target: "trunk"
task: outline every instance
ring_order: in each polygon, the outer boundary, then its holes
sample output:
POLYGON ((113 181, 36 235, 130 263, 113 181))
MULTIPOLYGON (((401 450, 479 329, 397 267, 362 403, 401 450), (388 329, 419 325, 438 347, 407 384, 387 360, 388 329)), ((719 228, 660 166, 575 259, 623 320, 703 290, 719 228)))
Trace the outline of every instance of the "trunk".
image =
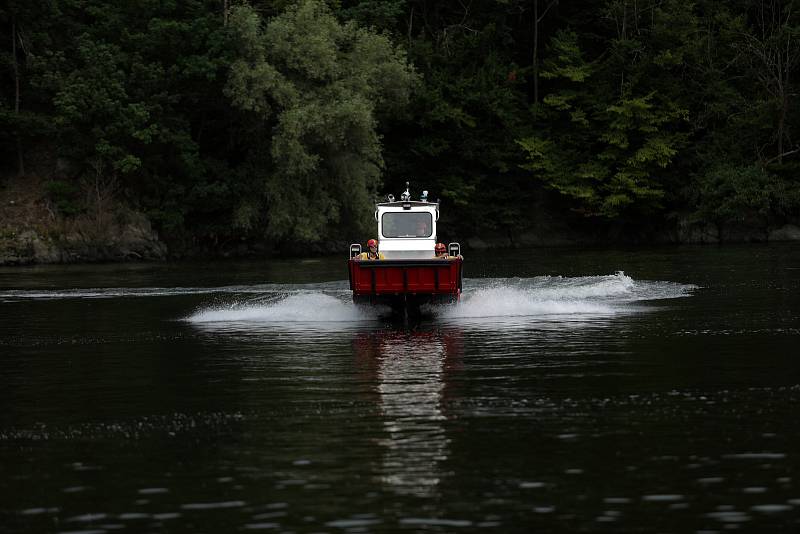
POLYGON ((18 167, 18 176, 22 177, 25 175, 25 171, 23 151, 21 138, 18 132, 17 137, 16 143, 17 147, 18 167))
POLYGON ((539 19, 538 10, 539 0, 534 0, 534 12, 533 59, 533 75, 534 109, 534 113, 536 113, 536 106, 538 103, 538 41, 539 19))
POLYGON ((777 137, 778 135, 778 163, 781 164, 784 154, 784 134, 786 117, 788 112, 789 102, 788 96, 785 92, 782 96, 782 105, 779 119, 777 137))
POLYGON ((230 9, 229 0, 223 0, 223 25, 226 26, 228 25, 229 7, 230 9))
POLYGON ((626 40, 626 34, 627 28, 626 30, 627 14, 627 0, 624 0, 623 5, 622 26, 622 40, 626 40))
POLYGON ((15 86, 15 103, 14 107, 16 122, 16 139, 18 163, 18 175, 22 177, 25 173, 23 151, 21 138, 19 117, 20 113, 20 81, 19 68, 17 58, 17 38, 16 19, 12 14, 11 27, 12 49, 12 65, 14 74, 15 86))
POLYGON ((413 22, 414 14, 414 7, 412 4, 409 17, 408 28, 408 33, 407 31, 409 47, 410 50, 412 39, 413 22))
POLYGON ((540 23, 552 7, 558 4, 558 0, 551 0, 546 6, 541 14, 539 12, 539 0, 534 0, 533 5, 533 57, 532 61, 533 73, 533 85, 534 109, 534 113, 539 100, 539 74, 538 55, 539 27, 540 23))
MULTIPOLYGON (((621 38, 623 41, 627 40, 626 31, 627 33, 627 0, 623 1, 622 23, 621 38)), ((624 99, 625 89, 624 91, 625 75, 625 68, 623 65, 622 69, 620 81, 620 99, 624 99)))

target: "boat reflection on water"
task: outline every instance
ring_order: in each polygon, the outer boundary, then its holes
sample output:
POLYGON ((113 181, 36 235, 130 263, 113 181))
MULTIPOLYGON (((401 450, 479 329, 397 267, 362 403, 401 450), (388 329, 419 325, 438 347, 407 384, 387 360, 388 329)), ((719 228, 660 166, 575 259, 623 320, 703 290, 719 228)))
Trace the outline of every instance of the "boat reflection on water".
POLYGON ((448 389, 448 377, 460 366, 462 349, 460 332, 399 332, 395 331, 364 334, 355 339, 356 354, 365 368, 371 368, 377 377, 376 390, 379 400, 385 435, 379 442, 384 449, 380 471, 380 480, 387 488, 398 493, 429 497, 435 495, 442 476, 442 465, 448 458, 450 441, 446 432, 445 401, 448 389))

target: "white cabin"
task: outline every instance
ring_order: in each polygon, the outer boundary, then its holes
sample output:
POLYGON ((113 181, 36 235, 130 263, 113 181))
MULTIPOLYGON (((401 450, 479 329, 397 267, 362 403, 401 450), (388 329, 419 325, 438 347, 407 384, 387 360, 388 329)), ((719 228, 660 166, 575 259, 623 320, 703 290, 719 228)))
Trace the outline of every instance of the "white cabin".
POLYGON ((387 260, 394 259, 429 259, 434 257, 434 248, 437 241, 437 224, 439 217, 439 204, 435 202, 427 202, 427 191, 424 191, 419 201, 411 201, 407 183, 407 189, 401 196, 401 200, 396 202, 391 194, 388 202, 376 204, 375 216, 378 227, 378 248, 387 260))

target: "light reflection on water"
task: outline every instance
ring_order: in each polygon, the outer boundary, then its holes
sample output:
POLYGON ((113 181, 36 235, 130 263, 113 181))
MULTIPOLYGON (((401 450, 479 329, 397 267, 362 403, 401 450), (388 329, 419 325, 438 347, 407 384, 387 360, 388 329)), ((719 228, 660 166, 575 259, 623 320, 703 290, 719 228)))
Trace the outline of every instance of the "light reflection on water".
POLYGON ((386 450, 383 457, 381 480, 395 491, 423 497, 433 497, 441 478, 441 463, 447 459, 449 441, 442 423, 445 419, 442 407, 446 362, 458 357, 452 349, 453 345, 436 333, 416 332, 383 335, 355 343, 356 347, 374 349, 374 356, 378 362, 377 386, 386 437, 379 442, 386 450))

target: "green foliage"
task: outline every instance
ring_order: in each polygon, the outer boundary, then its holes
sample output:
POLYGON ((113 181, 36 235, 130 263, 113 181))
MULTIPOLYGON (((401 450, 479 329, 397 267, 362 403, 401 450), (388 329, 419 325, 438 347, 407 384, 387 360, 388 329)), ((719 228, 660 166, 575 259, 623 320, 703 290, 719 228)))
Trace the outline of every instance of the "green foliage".
POLYGON ((722 224, 733 222, 756 222, 764 225, 774 215, 786 215, 796 211, 800 206, 800 183, 788 182, 758 166, 744 167, 726 164, 712 168, 698 179, 693 193, 696 206, 695 218, 722 224))
POLYGON ((77 61, 69 64, 63 56, 53 57, 53 65, 57 68, 46 75, 45 82, 56 90, 53 101, 56 113, 55 124, 79 139, 75 146, 78 150, 93 147, 93 152, 76 153, 77 157, 99 156, 116 170, 130 172, 139 169, 141 160, 129 152, 129 148, 136 141, 147 143, 152 138, 154 127, 149 121, 150 117, 145 105, 130 98, 127 89, 128 84, 122 51, 117 46, 95 42, 86 33, 77 37, 77 61))
POLYGON ((657 97, 655 91, 641 97, 625 93, 620 99, 606 93, 607 100, 600 99, 592 75, 604 67, 601 63, 592 65, 585 62, 575 32, 558 32, 552 39, 549 58, 544 64, 541 77, 559 82, 558 89, 543 98, 544 110, 550 126, 547 139, 537 134, 517 141, 528 159, 522 168, 531 171, 551 188, 575 200, 575 209, 585 215, 617 218, 634 208, 639 211, 651 212, 660 208, 665 193, 664 172, 686 143, 687 135, 679 130, 680 123, 686 120, 687 111, 675 103, 657 97))
POLYGON ((371 213, 370 201, 378 184, 383 163, 377 126, 379 116, 395 111, 407 102, 416 77, 401 50, 393 46, 387 38, 353 24, 340 24, 325 4, 314 0, 305 0, 291 7, 262 27, 262 21, 254 10, 245 6, 234 8, 229 22, 238 39, 238 57, 231 66, 226 92, 235 106, 251 114, 273 133, 269 142, 251 147, 265 167, 262 176, 259 207, 250 199, 238 207, 235 218, 237 226, 248 226, 262 207, 268 214, 267 234, 273 237, 315 241, 325 234, 328 225, 354 221, 365 229, 371 213))
POLYGON ((344 19, 354 21, 365 27, 371 27, 377 30, 390 30, 394 29, 403 16, 409 2, 406 0, 364 0, 348 7, 344 7, 340 13, 344 19))
POLYGON ((676 211, 707 220, 787 221, 800 217, 797 85, 800 81, 800 12, 797 0, 693 0, 610 0, 549 3, 520 0, 463 3, 410 0, 259 0, 223 2, 216 0, 68 0, 53 2, 7 1, 0 10, 0 171, 15 173, 21 153, 29 169, 57 159, 65 164, 46 195, 63 214, 80 211, 78 181, 100 166, 119 200, 147 214, 167 239, 209 244, 255 240, 318 240, 372 230, 371 202, 377 191, 398 192, 406 180, 444 201, 442 225, 464 235, 494 231, 513 235, 533 220, 532 209, 548 200, 562 217, 591 216, 606 222, 668 221, 676 211))
POLYGON ((51 180, 44 183, 44 189, 47 197, 61 214, 68 216, 73 216, 83 212, 85 209, 80 200, 80 189, 73 183, 60 180, 51 180))
POLYGON ((562 78, 574 82, 585 82, 591 73, 590 66, 584 60, 578 42, 578 37, 575 32, 560 30, 551 38, 550 47, 551 53, 545 61, 541 77, 547 79, 553 79, 562 78))

